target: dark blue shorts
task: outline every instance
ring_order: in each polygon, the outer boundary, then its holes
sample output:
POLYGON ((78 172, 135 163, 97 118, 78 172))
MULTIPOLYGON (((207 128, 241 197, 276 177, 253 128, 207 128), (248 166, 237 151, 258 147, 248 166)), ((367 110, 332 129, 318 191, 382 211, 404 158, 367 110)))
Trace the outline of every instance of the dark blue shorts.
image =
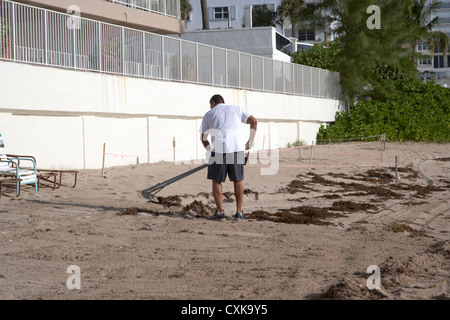
POLYGON ((223 182, 225 182, 227 175, 228 175, 230 181, 239 181, 244 180, 244 172, 245 156, 243 150, 242 152, 228 153, 218 153, 212 152, 209 162, 207 175, 207 179, 223 182))

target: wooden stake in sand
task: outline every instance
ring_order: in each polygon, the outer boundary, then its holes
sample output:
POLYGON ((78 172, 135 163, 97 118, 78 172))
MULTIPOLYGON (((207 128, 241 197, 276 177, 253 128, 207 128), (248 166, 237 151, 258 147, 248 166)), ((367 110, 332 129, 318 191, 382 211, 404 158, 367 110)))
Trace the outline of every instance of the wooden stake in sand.
POLYGON ((176 140, 174 135, 173 140, 173 161, 174 163, 176 162, 175 155, 176 140))
POLYGON ((105 157, 106 143, 104 143, 103 146, 103 154, 102 169, 102 177, 104 177, 104 169, 105 161, 105 157))
POLYGON ((398 158, 399 157, 395 156, 395 184, 397 187, 398 179, 398 158))
POLYGON ((312 165, 313 153, 314 140, 313 142, 312 140, 311 148, 310 161, 310 165, 312 165))
POLYGON ((383 150, 382 146, 383 142, 383 136, 381 136, 380 141, 380 161, 383 162, 383 150))

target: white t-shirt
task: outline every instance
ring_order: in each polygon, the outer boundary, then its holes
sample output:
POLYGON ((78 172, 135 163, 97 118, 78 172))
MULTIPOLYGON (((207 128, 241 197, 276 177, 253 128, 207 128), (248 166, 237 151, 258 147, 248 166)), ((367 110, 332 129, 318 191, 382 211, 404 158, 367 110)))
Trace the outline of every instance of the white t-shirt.
POLYGON ((246 123, 251 114, 248 113, 238 106, 222 104, 218 104, 204 115, 200 131, 201 133, 211 135, 211 140, 212 150, 218 153, 228 153, 245 151, 245 142, 242 136, 241 127, 241 123, 246 123))

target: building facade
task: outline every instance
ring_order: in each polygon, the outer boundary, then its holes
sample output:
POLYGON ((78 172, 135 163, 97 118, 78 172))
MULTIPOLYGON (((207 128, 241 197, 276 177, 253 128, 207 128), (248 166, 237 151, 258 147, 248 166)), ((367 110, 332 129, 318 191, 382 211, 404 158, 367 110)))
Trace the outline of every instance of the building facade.
MULTIPOLYGON (((423 73, 422 79, 434 80, 438 83, 450 86, 450 48, 447 48, 446 52, 442 49, 444 48, 436 47, 434 52, 430 52, 429 44, 425 42, 419 42, 417 46, 417 51, 420 55, 418 59, 418 70, 423 73)), ((450 0, 441 0, 439 4, 432 10, 430 19, 433 19, 437 17, 439 18, 437 25, 434 26, 433 30, 442 32, 446 34, 450 37, 450 0)), ((427 0, 427 5, 430 5, 431 0, 427 0)))
MULTIPOLYGON (((280 0, 225 0, 207 0, 208 7, 209 29, 238 29, 251 27, 251 9, 263 6, 267 6, 270 11, 277 11, 282 1, 280 0)), ((305 42, 321 42, 325 39, 322 30, 297 30, 295 35, 292 35, 290 22, 287 18, 283 25, 277 24, 274 26, 277 32, 287 37, 296 39, 305 42)), ((189 32, 203 29, 202 20, 201 0, 190 0, 193 9, 186 23, 186 31, 189 32)), ((307 5, 318 1, 306 1, 307 5)))

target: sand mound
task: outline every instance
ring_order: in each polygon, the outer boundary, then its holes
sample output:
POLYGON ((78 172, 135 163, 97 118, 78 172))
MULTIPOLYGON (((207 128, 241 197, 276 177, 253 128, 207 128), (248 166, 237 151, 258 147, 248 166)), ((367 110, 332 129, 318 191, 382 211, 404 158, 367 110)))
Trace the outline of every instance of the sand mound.
POLYGON ((210 216, 214 213, 214 209, 200 201, 196 200, 193 201, 193 202, 183 207, 182 211, 181 211, 183 214, 190 213, 196 216, 197 217, 206 217, 210 216))
POLYGON ((385 299, 388 297, 380 290, 374 289, 370 290, 367 288, 364 281, 360 279, 350 278, 345 278, 337 283, 332 285, 324 292, 320 294, 316 295, 312 295, 309 297, 310 299, 325 300, 376 300, 385 299))
MULTIPOLYGON (((367 279, 370 275, 365 273, 355 272, 353 276, 345 278, 330 286, 320 294, 313 294, 307 297, 313 299, 357 300, 364 299, 374 300, 383 299, 401 299, 407 296, 409 290, 414 289, 432 289, 436 287, 437 278, 447 279, 450 269, 450 241, 441 241, 432 245, 424 252, 415 254, 403 260, 398 260, 390 257, 380 264, 381 285, 381 289, 369 289, 366 284, 367 279)), ((430 297, 431 299, 444 300, 450 299, 446 294, 441 294, 430 297)))

